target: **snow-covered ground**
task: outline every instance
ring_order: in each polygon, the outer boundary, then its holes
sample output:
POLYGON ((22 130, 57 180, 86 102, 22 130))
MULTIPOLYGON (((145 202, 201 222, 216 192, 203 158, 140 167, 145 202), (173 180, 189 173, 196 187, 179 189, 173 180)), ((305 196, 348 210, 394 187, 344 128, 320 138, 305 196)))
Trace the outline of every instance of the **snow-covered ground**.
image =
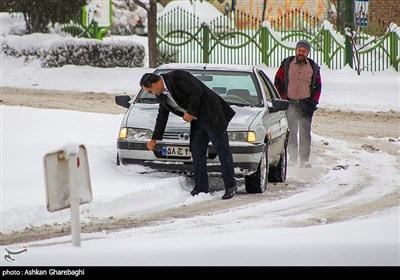
MULTIPOLYGON (((373 153, 354 151, 346 142, 335 139, 327 139, 332 143, 330 153, 341 159, 351 154, 351 167, 345 170, 328 169, 321 158, 314 159, 319 163, 311 171, 323 171, 323 176, 305 183, 304 190, 278 200, 265 200, 261 203, 252 203, 211 214, 179 219, 172 217, 163 223, 114 232, 107 231, 82 235, 82 246, 78 248, 71 245, 69 236, 42 241, 2 246, 0 264, 6 266, 86 266, 184 265, 281 266, 291 265, 366 266, 400 266, 399 206, 342 222, 331 222, 312 206, 326 201, 330 208, 340 210, 341 206, 400 192, 399 166, 396 158, 383 152, 373 153), (15 262, 6 261, 7 249, 15 252, 27 248, 26 254, 13 255, 15 262), (307 227, 297 227, 297 223, 310 220, 319 221, 307 227), (343 193, 356 193, 335 203, 331 201, 343 193), (362 163, 363 168, 356 168, 356 162, 362 163)), ((69 221, 71 212, 67 209, 51 213, 47 211, 43 159, 45 154, 61 149, 67 144, 84 144, 88 150, 93 202, 80 206, 82 222, 111 217, 138 216, 155 211, 199 204, 231 202, 221 200, 222 192, 190 197, 191 181, 182 176, 166 173, 155 173, 139 166, 116 166, 115 161, 116 139, 122 115, 113 115, 7 106, 1 105, 1 233, 7 234, 27 228, 69 221)), ((142 68, 124 68, 101 69, 90 67, 66 66, 54 69, 42 69, 37 61, 25 63, 23 59, 10 58, 1 53, 1 87, 12 87, 101 92, 137 92, 140 75, 154 69, 142 68)), ((369 111, 399 111, 399 73, 392 69, 374 74, 365 72, 360 76, 350 69, 331 71, 323 66, 322 72, 323 86, 320 107, 337 109, 369 111)), ((289 170, 290 183, 294 184, 304 171, 289 170)), ((313 141, 320 141, 324 136, 313 134, 313 141)), ((276 70, 271 68, 269 74, 273 76, 276 70)), ((240 193, 232 199, 240 199, 240 193)))

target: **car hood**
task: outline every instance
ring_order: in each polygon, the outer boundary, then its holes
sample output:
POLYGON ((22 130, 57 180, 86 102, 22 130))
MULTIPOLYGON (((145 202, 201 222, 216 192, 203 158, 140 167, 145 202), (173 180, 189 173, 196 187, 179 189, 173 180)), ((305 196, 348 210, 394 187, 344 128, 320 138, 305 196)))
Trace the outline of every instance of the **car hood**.
MULTIPOLYGON (((130 110, 126 125, 128 127, 145 128, 153 130, 158 112, 158 104, 140 104, 136 103, 132 109, 130 110)), ((236 113, 234 117, 230 122, 228 130, 247 130, 253 121, 256 117, 264 109, 256 107, 242 107, 232 106, 232 107, 236 113)), ((182 118, 171 113, 169 117, 167 125, 167 129, 185 129, 189 130, 189 123, 184 121, 182 118)))
POLYGON ((263 109, 264 108, 254 107, 240 107, 232 106, 232 107, 236 113, 233 119, 230 121, 229 125, 228 130, 248 130, 250 126, 254 120, 260 113, 263 109))
MULTIPOLYGON (((146 104, 136 103, 130 110, 126 125, 128 127, 142 128, 146 128, 152 130, 154 129, 154 127, 158 112, 158 104, 146 104)), ((171 112, 168 121, 167 128, 177 127, 181 129, 182 128, 187 128, 189 131, 189 123, 185 122, 181 117, 177 116, 172 113, 171 112)))

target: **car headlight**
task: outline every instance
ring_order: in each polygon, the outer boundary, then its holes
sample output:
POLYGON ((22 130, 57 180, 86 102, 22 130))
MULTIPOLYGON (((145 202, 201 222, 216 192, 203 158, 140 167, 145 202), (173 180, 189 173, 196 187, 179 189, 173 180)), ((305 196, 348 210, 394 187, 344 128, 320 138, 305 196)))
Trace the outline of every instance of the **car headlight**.
POLYGON ((240 132, 240 131, 238 132, 228 132, 228 137, 230 141, 249 142, 255 142, 256 140, 256 133, 252 131, 246 131, 240 132))
POLYGON ((147 141, 151 139, 152 135, 152 131, 150 130, 145 129, 127 128, 125 127, 120 129, 119 138, 122 139, 128 140, 143 141, 147 141))
POLYGON ((125 127, 123 128, 121 128, 119 134, 119 138, 122 139, 126 139, 127 135, 127 128, 125 127))

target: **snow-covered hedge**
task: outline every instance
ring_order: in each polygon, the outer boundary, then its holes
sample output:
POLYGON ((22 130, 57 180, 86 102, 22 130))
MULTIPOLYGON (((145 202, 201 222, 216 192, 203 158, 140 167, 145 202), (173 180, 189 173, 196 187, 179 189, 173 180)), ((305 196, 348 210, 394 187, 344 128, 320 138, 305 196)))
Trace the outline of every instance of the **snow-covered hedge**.
POLYGON ((93 39, 88 39, 66 38, 58 35, 34 34, 23 36, 7 36, 2 42, 2 51, 6 54, 15 57, 25 56, 28 60, 37 59, 41 60, 42 67, 60 67, 67 64, 78 65, 88 65, 98 67, 144 67, 145 49, 143 45, 128 41, 122 41, 106 42, 93 39))
POLYGON ((175 49, 169 49, 161 47, 162 48, 158 48, 157 57, 157 64, 160 65, 170 63, 176 63, 178 62, 178 58, 179 52, 175 49))
POLYGON ((80 40, 67 40, 64 42, 55 42, 50 46, 41 52, 42 67, 59 67, 67 64, 80 65, 88 65, 98 67, 144 67, 144 62, 145 50, 143 46, 139 44, 127 41, 104 42, 96 40, 86 39, 82 39, 80 40))

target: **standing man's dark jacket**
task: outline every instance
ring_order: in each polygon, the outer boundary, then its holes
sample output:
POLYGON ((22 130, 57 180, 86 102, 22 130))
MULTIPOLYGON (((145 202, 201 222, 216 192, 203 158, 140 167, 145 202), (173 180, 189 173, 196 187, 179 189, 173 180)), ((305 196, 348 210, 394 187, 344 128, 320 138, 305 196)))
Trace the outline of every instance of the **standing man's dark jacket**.
MULTIPOLYGON (((283 60, 276 74, 274 84, 276 88, 280 94, 282 99, 287 99, 287 92, 289 80, 289 66, 292 61, 296 56, 291 56, 283 60)), ((314 106, 318 104, 321 93, 321 85, 320 68, 317 63, 315 63, 311 58, 307 58, 313 70, 313 75, 310 88, 311 96, 310 96, 314 106)))
MULTIPOLYGON (((188 72, 181 70, 176 70, 161 75, 164 80, 166 86, 176 103, 181 107, 187 111, 187 113, 195 117, 199 120, 203 120, 208 123, 210 128, 218 135, 220 135, 227 129, 229 122, 235 114, 235 111, 217 94, 206 86, 199 80, 188 72)), ((152 139, 162 140, 170 111, 179 116, 183 116, 183 113, 172 108, 167 102, 167 95, 161 94, 156 96, 157 100, 160 104, 155 127, 152 139)))

